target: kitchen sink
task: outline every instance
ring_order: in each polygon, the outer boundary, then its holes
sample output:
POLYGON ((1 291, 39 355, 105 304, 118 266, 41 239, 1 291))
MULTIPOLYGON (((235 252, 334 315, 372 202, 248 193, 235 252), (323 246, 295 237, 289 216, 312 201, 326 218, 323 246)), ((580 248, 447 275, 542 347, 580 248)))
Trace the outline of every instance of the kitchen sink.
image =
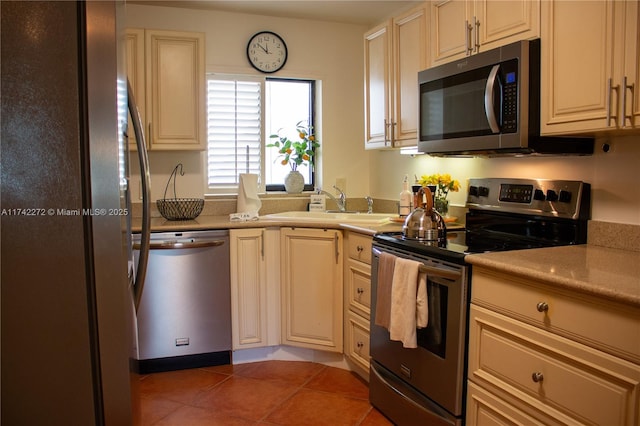
POLYGON ((388 222, 393 214, 389 213, 378 213, 350 212, 333 212, 329 211, 325 212, 319 211, 288 211, 285 212, 270 214, 261 217, 268 219, 293 220, 299 220, 320 222, 343 223, 355 223, 382 224, 388 222))

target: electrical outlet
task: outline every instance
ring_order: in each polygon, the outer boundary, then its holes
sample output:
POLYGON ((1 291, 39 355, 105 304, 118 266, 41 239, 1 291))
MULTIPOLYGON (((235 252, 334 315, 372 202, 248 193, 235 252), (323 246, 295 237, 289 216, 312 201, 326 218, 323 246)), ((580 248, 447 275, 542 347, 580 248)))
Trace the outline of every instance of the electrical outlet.
MULTIPOLYGON (((346 187, 347 183, 346 182, 346 178, 342 177, 343 178, 336 178, 336 181, 335 186, 341 190, 346 194, 347 193, 347 189, 346 187)), ((338 192, 336 189, 335 193, 338 194, 338 192)))

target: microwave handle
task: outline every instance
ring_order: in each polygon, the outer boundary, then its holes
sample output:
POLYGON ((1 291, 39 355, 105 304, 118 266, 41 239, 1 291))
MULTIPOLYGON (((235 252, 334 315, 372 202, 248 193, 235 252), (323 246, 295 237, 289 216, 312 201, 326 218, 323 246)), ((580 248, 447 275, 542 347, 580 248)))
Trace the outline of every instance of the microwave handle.
POLYGON ((499 69, 500 65, 495 65, 491 70, 486 84, 484 100, 486 117, 488 121, 490 128, 494 134, 500 132, 500 128, 497 119, 493 105, 494 105, 494 88, 497 81, 497 76, 499 69))

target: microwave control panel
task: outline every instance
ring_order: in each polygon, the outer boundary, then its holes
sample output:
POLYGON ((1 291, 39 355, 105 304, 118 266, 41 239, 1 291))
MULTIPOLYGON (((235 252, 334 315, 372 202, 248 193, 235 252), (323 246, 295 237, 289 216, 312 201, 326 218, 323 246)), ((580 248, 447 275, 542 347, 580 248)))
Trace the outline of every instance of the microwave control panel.
POLYGON ((517 60, 514 59, 501 64, 501 77, 503 86, 502 107, 502 133, 513 133, 517 131, 518 105, 518 79, 517 68, 518 64, 517 60))

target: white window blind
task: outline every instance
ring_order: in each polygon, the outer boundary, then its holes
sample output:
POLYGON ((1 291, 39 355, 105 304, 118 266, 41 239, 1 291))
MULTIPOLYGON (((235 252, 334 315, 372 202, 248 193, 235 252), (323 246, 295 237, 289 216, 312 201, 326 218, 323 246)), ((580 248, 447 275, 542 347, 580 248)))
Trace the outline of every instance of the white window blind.
POLYGON ((262 131, 261 120, 262 82, 254 80, 221 79, 210 77, 207 82, 208 122, 208 186, 215 190, 237 189, 239 173, 254 173, 259 175, 259 185, 263 186, 261 173, 262 131))

